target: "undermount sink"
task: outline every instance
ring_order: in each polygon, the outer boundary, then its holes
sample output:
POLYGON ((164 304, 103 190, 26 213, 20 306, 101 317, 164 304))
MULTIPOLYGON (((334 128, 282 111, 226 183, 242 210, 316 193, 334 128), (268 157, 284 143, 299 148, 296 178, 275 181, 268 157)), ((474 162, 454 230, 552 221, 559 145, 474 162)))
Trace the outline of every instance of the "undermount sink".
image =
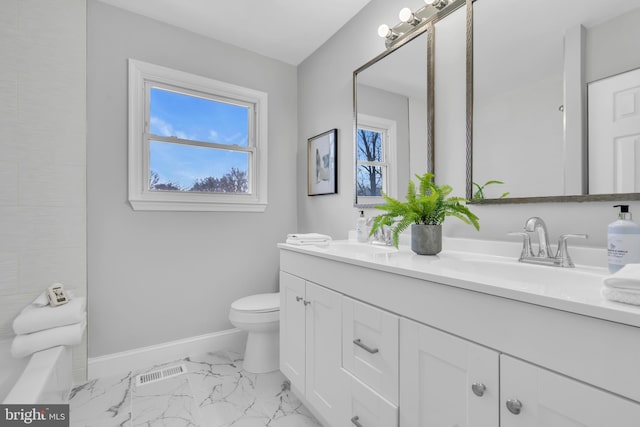
POLYGON ((440 259, 442 266, 463 275, 471 277, 476 280, 483 279, 488 283, 494 283, 504 287, 543 294, 551 294, 564 297, 580 289, 598 289, 602 284, 602 278, 607 274, 604 269, 587 267, 565 268, 520 263, 517 259, 489 256, 461 256, 457 254, 444 254, 440 259))

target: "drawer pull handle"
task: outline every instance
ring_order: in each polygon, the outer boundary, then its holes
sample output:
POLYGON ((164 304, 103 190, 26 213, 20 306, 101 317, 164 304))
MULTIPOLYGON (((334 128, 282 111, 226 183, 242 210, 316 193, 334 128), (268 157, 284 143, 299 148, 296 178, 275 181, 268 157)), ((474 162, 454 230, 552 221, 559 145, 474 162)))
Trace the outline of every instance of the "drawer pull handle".
POLYGON ((482 383, 473 383, 471 387, 473 392, 476 396, 481 397, 483 396, 485 391, 486 391, 486 386, 482 383))
POLYGON ((520 414, 523 405, 522 404, 519 400, 515 399, 511 399, 506 401, 506 406, 509 411, 513 414, 516 415, 520 414))
POLYGON ((377 348, 372 348, 363 343, 362 343, 360 339, 355 339, 352 343, 360 347, 366 351, 371 354, 374 354, 379 352, 379 349, 377 348))
POLYGON ((357 427, 363 427, 363 426, 359 421, 359 417, 357 416, 355 416, 351 418, 351 422, 357 427))

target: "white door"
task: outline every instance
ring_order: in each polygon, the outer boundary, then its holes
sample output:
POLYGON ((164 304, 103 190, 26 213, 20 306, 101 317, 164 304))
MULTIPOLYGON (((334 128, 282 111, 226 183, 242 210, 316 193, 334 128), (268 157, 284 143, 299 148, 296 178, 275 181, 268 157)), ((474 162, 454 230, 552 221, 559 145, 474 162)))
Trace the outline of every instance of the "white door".
POLYGON ((501 427, 636 427, 640 425, 640 405, 577 381, 502 354, 500 358, 501 406, 501 427))
POLYGON ((280 370, 302 394, 305 390, 305 304, 305 280, 284 272, 280 272, 280 370))
POLYGON ((306 389, 305 396, 310 405, 315 409, 333 426, 343 425, 346 417, 348 392, 347 379, 341 368, 341 343, 342 337, 341 294, 335 292, 314 284, 307 282, 306 287, 306 353, 307 357, 306 372, 306 389))
POLYGON ((640 69, 631 71, 594 82, 588 85, 589 159, 589 194, 616 193, 633 193, 640 192, 640 69))
POLYGON ((446 426, 469 427, 495 427, 499 425, 499 353, 410 320, 400 319, 400 427, 437 427, 446 426))

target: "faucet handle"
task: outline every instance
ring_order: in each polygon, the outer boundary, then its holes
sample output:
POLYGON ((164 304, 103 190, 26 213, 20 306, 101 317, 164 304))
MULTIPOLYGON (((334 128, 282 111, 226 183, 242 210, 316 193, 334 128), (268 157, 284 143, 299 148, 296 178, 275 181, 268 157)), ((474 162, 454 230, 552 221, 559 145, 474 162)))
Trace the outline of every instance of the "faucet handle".
POLYGON ((521 254, 520 259, 521 259, 532 256, 532 252, 531 241, 529 233, 528 233, 524 231, 520 231, 516 232, 509 232, 508 235, 518 236, 522 236, 523 238, 523 245, 521 254))
POLYGON ((558 264, 563 267, 574 267, 574 264, 568 252, 567 239, 570 238, 577 238, 588 239, 588 234, 564 234, 559 237, 556 258, 558 264))

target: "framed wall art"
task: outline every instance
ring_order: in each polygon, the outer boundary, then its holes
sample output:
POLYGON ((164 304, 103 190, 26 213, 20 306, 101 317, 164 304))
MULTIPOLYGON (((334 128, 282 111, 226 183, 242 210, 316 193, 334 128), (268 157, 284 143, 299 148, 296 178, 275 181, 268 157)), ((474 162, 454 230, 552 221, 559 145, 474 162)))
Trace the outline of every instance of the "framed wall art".
POLYGON ((333 129, 308 139, 308 195, 312 196, 316 195, 333 194, 337 193, 337 129, 333 129))

